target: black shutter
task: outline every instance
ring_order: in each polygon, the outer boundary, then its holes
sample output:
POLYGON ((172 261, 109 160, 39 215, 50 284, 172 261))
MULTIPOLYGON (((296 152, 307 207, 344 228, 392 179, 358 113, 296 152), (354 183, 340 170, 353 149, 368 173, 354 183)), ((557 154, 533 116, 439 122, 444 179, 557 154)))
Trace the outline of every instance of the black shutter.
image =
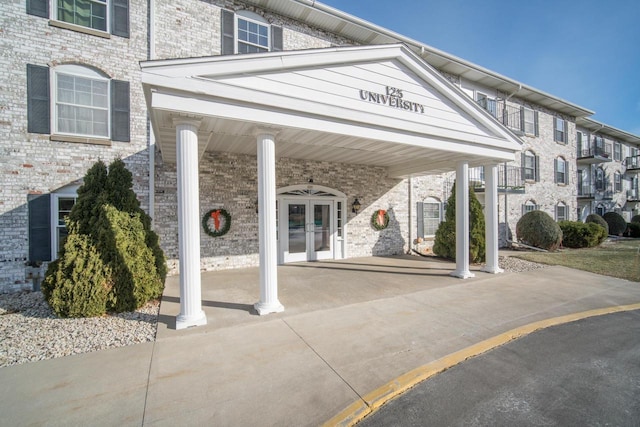
POLYGON ((539 136, 539 132, 538 117, 538 111, 535 111, 534 114, 534 118, 535 124, 534 122, 535 132, 535 136, 539 136))
POLYGON ((523 182, 526 180, 525 166, 525 162, 526 156, 525 152, 522 152, 521 155, 521 178, 523 182))
POLYGON ((26 5, 26 10, 27 14, 45 18, 49 18, 49 0, 27 0, 26 5))
POLYGON ((222 12, 221 23, 222 21, 222 39, 221 54, 226 55, 235 54, 235 14, 231 11, 223 9, 222 12))
POLYGON ((555 158, 557 159, 554 159, 554 181, 555 183, 559 183, 558 179, 558 175, 559 165, 558 166, 559 159, 555 158))
POLYGON ((45 66, 39 66, 27 64, 27 110, 28 132, 46 134, 50 134, 50 97, 49 68, 45 66))
POLYGON ((113 141, 130 142, 130 116, 129 83, 125 81, 111 80, 111 138, 113 141))
POLYGON ((51 217, 50 194, 42 195, 28 195, 28 216, 29 222, 28 227, 29 249, 29 261, 35 262, 38 261, 51 261, 51 217))
POLYGON ((271 34, 272 38, 271 49, 273 51, 282 51, 283 49, 283 28, 279 26, 271 26, 271 34))
POLYGON ((526 133, 525 128, 525 112, 524 107, 521 106, 520 109, 520 129, 521 131, 526 133))
POLYGON ((569 184, 569 162, 563 159, 561 161, 565 162, 564 163, 565 169, 564 180, 564 184, 567 185, 569 184))
POLYGON ((129 0, 112 0, 111 4, 112 4, 111 8, 112 18, 111 33, 114 35, 129 38, 129 0))
POLYGON ((423 202, 417 202, 417 237, 420 238, 424 237, 424 206, 423 202))
POLYGON ((535 158, 535 181, 538 182, 540 181, 540 171, 539 160, 539 156, 536 155, 535 158))
POLYGON ((562 142, 566 144, 568 143, 568 121, 566 120, 564 120, 563 136, 563 140, 562 142))

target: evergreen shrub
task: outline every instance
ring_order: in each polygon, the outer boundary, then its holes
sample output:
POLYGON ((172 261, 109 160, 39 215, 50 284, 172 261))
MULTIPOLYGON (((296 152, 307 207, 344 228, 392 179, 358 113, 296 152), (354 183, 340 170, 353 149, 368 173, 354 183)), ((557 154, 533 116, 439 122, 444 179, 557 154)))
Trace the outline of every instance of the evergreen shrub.
MULTIPOLYGON (((469 187, 469 233, 470 237, 469 250, 469 261, 472 263, 479 263, 484 261, 486 252, 485 231, 485 220, 481 205, 476 196, 472 187, 469 187)), ((433 250, 434 254, 445 258, 456 259, 456 220, 455 199, 456 189, 454 184, 451 194, 447 202, 447 208, 445 214, 445 221, 440 223, 435 235, 433 250)))
POLYGON ((562 245, 571 248, 585 248, 597 246, 607 237, 605 228, 595 223, 584 223, 576 221, 560 221, 558 224, 562 231, 562 245))
POLYGON ((629 222, 628 225, 627 233, 628 237, 636 238, 640 238, 640 222, 629 222))
POLYGON ((605 228, 606 234, 608 237, 609 233, 609 226, 602 216, 599 215, 594 213, 595 214, 589 214, 585 220, 585 223, 595 223, 600 225, 605 228))
POLYGON ((621 215, 616 212, 608 212, 603 215, 603 219, 607 222, 609 229, 609 235, 620 236, 626 231, 627 227, 627 223, 625 219, 621 215))
POLYGON ((539 210, 534 210, 523 215, 518 222, 516 226, 516 232, 519 240, 528 245, 551 251, 556 250, 561 246, 563 235, 559 225, 555 222, 551 216, 544 212, 539 210))
POLYGON ((636 215, 631 218, 631 223, 640 223, 640 215, 636 215))

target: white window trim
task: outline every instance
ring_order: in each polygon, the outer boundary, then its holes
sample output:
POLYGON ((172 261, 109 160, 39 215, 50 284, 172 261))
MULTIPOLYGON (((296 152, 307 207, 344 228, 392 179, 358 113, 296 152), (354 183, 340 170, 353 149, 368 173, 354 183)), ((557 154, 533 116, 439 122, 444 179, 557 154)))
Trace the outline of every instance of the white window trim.
POLYGON ((436 231, 442 221, 443 221, 444 214, 444 210, 442 201, 436 198, 432 197, 428 197, 423 200, 423 209, 422 216, 423 226, 422 224, 423 230, 424 238, 430 238, 435 236, 435 232, 432 234, 427 234, 424 228, 424 205, 431 204, 438 205, 438 226, 436 226, 436 231))
POLYGON ((527 107, 523 107, 523 127, 522 132, 523 132, 528 135, 535 135, 536 131, 536 129, 535 110, 532 109, 527 107), (532 130, 532 132, 527 132, 527 123, 530 123, 532 130), (531 121, 527 121, 527 112, 531 112, 531 121))
POLYGON ((556 221, 567 220, 568 218, 568 207, 566 203, 562 202, 558 202, 555 207, 555 211, 556 221), (559 208, 563 208, 564 213, 562 218, 560 218, 559 213, 559 208))
POLYGON ((50 98, 51 102, 50 109, 50 128, 52 131, 52 140, 64 140, 68 137, 78 137, 82 139, 89 139, 99 141, 109 141, 111 137, 111 79, 91 67, 74 64, 64 64, 56 67, 50 67, 51 78, 50 93, 50 98), (107 136, 97 135, 62 132, 58 129, 58 111, 57 107, 58 101, 58 74, 71 75, 94 80, 104 80, 107 84, 107 136))
POLYGON ((235 40, 234 47, 234 53, 238 54, 238 47, 241 42, 249 45, 264 49, 264 46, 239 40, 239 20, 242 20, 255 23, 259 25, 267 28, 267 52, 272 52, 272 33, 271 25, 261 16, 252 12, 244 10, 236 11, 234 18, 235 20, 234 26, 235 32, 234 36, 235 40))
MULTIPOLYGON (((111 38, 110 30, 111 20, 111 0, 105 0, 105 17, 106 15, 105 24, 105 30, 96 29, 94 28, 64 21, 58 18, 58 9, 57 5, 59 0, 50 0, 49 7, 51 17, 49 23, 50 25, 58 27, 87 33, 107 38, 111 38)), ((94 0, 88 0, 98 3, 100 3, 94 0)))
POLYGON ((536 170, 536 155, 533 151, 529 150, 526 150, 524 154, 525 161, 523 165, 522 166, 525 171, 530 170, 532 171, 532 175, 533 175, 531 178, 527 177, 525 172, 525 181, 531 182, 535 181, 536 175, 537 175, 536 170), (526 165, 526 161, 528 158, 532 159, 532 165, 533 166, 529 167, 526 165))
POLYGON ((58 259, 58 238, 59 218, 58 204, 60 198, 73 198, 77 201, 77 188, 80 186, 73 186, 72 188, 68 187, 56 193, 52 193, 50 198, 51 226, 51 261, 58 259))

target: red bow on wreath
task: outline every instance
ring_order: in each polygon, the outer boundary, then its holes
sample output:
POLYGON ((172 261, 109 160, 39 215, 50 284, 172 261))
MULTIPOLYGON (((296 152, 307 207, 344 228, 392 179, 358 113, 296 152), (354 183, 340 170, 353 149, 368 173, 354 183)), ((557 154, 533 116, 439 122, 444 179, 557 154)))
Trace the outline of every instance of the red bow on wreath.
POLYGON ((216 210, 212 212, 211 213, 211 218, 213 219, 214 223, 214 227, 215 231, 219 231, 220 229, 220 217, 221 213, 220 210, 216 210))
POLYGON ((380 226, 384 226, 385 224, 385 218, 386 210, 379 209, 381 210, 378 210, 377 222, 380 226))

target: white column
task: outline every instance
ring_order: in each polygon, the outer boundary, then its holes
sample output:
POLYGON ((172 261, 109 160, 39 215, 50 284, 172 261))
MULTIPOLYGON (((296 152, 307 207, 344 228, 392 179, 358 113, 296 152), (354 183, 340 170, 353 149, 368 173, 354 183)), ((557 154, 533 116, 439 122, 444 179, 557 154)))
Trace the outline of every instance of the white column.
POLYGON ((465 161, 459 161, 456 166, 456 266, 456 270, 450 274, 453 276, 464 279, 475 276, 469 271, 469 202, 468 163, 465 161))
POLYGON ((498 193, 497 189, 498 171, 498 165, 485 165, 485 230, 486 252, 486 263, 482 271, 494 274, 501 273, 505 271, 499 267, 498 258, 498 193))
POLYGON ((182 329, 194 326, 205 325, 207 320, 201 305, 200 241, 199 185, 198 140, 197 132, 200 122, 196 120, 183 120, 175 119, 174 123, 176 127, 177 173, 178 223, 180 284, 180 313, 176 319, 176 329, 182 329))
POLYGON ((275 148, 275 135, 271 130, 257 134, 258 191, 259 229, 260 290, 260 301, 254 305, 259 315, 281 312, 285 309, 278 299, 277 268, 276 200, 275 148))

